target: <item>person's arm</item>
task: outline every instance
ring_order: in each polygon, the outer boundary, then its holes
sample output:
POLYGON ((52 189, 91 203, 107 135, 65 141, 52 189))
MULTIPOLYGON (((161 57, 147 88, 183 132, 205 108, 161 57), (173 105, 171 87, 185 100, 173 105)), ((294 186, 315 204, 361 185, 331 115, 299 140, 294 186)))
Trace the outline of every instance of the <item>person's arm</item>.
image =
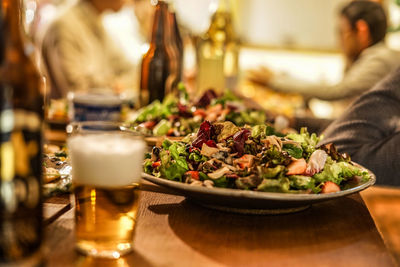
POLYGON ((79 73, 78 65, 76 65, 76 58, 80 58, 81 51, 80 46, 77 40, 71 39, 69 34, 59 25, 55 23, 46 34, 43 44, 43 52, 48 69, 52 76, 52 80, 56 83, 56 87, 61 89, 64 95, 65 96, 68 91, 73 91, 77 88, 85 88, 88 86, 83 77, 79 73))
POLYGON ((300 93, 306 98, 318 98, 322 100, 338 100, 354 96, 356 96, 369 89, 385 76, 389 72, 390 68, 386 63, 385 60, 378 56, 372 55, 374 56, 368 56, 362 57, 352 65, 352 67, 347 71, 342 80, 342 81, 334 85, 330 85, 308 82, 285 75, 281 75, 273 76, 269 84, 273 90, 289 93, 300 93))
POLYGON ((349 109, 342 117, 338 119, 329 126, 324 133, 325 138, 321 142, 321 144, 334 143, 340 152, 348 152, 354 161, 373 171, 377 175, 377 184, 400 185, 400 165, 396 160, 400 155, 400 71, 398 71, 383 83, 379 83, 376 88, 361 96, 349 109))
POLYGON ((344 138, 340 137, 331 141, 339 147, 339 151, 344 152, 348 152, 354 162, 356 162, 371 170, 377 176, 377 184, 393 185, 400 186, 400 165, 397 160, 400 156, 400 132, 394 133, 382 139, 376 138, 367 139, 362 137, 367 129, 360 131, 352 131, 348 129, 346 134, 352 134, 355 138, 344 138))

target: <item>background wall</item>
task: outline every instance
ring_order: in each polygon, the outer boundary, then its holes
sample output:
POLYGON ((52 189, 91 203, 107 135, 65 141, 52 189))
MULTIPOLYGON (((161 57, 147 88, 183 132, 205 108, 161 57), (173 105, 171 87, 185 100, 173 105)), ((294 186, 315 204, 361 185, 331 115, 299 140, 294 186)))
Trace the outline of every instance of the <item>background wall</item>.
MULTIPOLYGON (((351 0, 225 0, 230 2, 234 18, 236 31, 244 45, 267 47, 289 48, 332 51, 338 49, 336 37, 336 18, 341 7, 351 0)), ((180 22, 194 35, 201 35, 207 30, 212 12, 216 9, 219 0, 169 0, 175 7, 180 22)), ((61 11, 78 0, 24 0, 26 7, 27 25, 35 27, 40 32, 52 18, 61 11), (38 12, 40 8, 42 12, 38 12)), ((395 0, 384 0, 384 5, 388 11, 391 24, 396 28, 400 23, 400 8, 395 5, 395 0)), ((400 34, 389 34, 388 39, 390 44, 400 48, 400 34)), ((137 8, 139 2, 149 6, 151 2, 156 2, 156 0, 134 0, 137 8)), ((143 25, 143 18, 148 20, 147 24, 152 24, 152 16, 146 16, 138 19, 143 25)), ((132 22, 125 20, 126 24, 137 24, 135 14, 131 14, 132 22)), ((120 12, 125 18, 126 13, 120 12)), ((118 14, 112 17, 117 18, 118 14)))
MULTIPOLYGON (((348 0, 230 0, 232 10, 234 15, 236 30, 244 44, 248 44, 260 46, 290 47, 323 50, 332 50, 337 48, 335 34, 337 13, 340 9, 348 0)), ((181 22, 196 34, 203 33, 207 29, 210 15, 215 7, 218 1, 214 0, 204 0, 200 1, 192 0, 174 0, 178 15, 181 22)))
POLYGON ((246 0, 248 1, 238 0, 238 16, 240 20, 238 31, 244 43, 248 43, 256 45, 264 45, 286 47, 321 49, 328 50, 336 49, 337 45, 336 36, 336 24, 338 11, 347 0, 302 0, 246 0))

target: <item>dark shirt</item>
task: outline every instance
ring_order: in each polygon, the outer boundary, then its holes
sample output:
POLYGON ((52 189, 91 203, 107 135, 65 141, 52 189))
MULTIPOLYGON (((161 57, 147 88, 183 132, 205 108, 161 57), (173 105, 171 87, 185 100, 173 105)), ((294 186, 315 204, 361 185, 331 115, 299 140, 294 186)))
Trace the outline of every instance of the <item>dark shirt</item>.
POLYGON ((377 180, 377 184, 393 185, 400 186, 400 144, 400 69, 397 69, 372 89, 359 97, 342 116, 332 123, 324 132, 325 137, 321 143, 322 144, 333 142, 340 152, 346 152, 353 158, 351 159, 369 169, 376 174, 377 180))

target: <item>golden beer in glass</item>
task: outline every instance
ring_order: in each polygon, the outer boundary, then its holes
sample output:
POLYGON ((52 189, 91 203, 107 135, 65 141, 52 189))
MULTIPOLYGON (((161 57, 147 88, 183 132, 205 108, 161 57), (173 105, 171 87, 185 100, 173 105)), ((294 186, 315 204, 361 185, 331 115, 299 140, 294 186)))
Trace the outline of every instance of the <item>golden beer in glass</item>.
POLYGON ((90 256, 110 258, 118 258, 132 250, 134 230, 139 201, 138 187, 141 175, 142 163, 146 145, 140 136, 125 130, 117 124, 109 122, 84 122, 76 124, 69 129, 72 133, 68 139, 68 146, 72 168, 72 177, 75 197, 76 247, 80 252, 90 256))

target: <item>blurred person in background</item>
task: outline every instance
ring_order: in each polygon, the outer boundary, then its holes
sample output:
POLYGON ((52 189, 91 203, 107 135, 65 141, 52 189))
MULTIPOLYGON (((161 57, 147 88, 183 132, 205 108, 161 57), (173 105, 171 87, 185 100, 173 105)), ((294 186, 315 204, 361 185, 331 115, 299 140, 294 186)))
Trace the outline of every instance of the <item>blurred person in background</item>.
POLYGON ((400 53, 394 51, 388 48, 384 43, 387 27, 387 19, 384 11, 381 5, 375 2, 362 0, 357 0, 351 2, 341 10, 339 20, 339 37, 342 51, 346 59, 346 66, 343 80, 334 85, 318 84, 297 79, 284 74, 274 74, 269 70, 265 68, 261 71, 250 73, 249 79, 260 82, 267 86, 273 90, 288 93, 301 93, 307 101, 311 98, 317 98, 321 100, 334 101, 341 107, 340 109, 344 111, 355 98, 372 87, 390 72, 400 65, 400 53))
POLYGON ((153 1, 147 0, 133 0, 133 4, 134 10, 135 15, 140 27, 139 29, 141 34, 146 38, 148 44, 151 40, 151 35, 152 27, 154 12, 154 6, 150 3, 153 1))
POLYGON ((393 185, 400 186, 400 181, 399 177, 400 169, 400 165, 397 161, 400 156, 400 67, 372 89, 362 95, 351 105, 343 115, 332 123, 324 132, 324 139, 320 142, 323 144, 334 143, 339 151, 348 153, 354 161, 360 164, 374 172, 377 178, 377 184, 393 185))
MULTIPOLYGON (((80 0, 60 16, 50 25, 43 39, 42 50, 44 61, 47 66, 47 70, 50 77, 51 87, 51 98, 65 98, 68 92, 80 91, 108 93, 119 93, 134 88, 135 78, 134 71, 134 65, 128 61, 124 54, 107 33, 102 23, 102 14, 108 11, 118 12, 127 1, 123 0, 80 0)), ((129 92, 133 95, 138 92, 129 92)))

